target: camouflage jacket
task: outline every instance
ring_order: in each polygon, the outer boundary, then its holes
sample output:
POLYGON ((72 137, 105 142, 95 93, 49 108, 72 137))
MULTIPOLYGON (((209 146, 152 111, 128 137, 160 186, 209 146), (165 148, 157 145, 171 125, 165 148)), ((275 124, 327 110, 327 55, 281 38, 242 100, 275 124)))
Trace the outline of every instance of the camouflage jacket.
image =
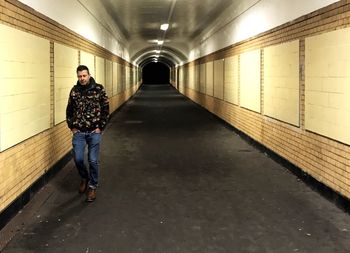
POLYGON ((94 79, 90 76, 90 83, 85 86, 80 84, 79 82, 71 89, 69 97, 68 104, 66 110, 66 120, 69 128, 71 129, 75 128, 81 131, 92 131, 97 128, 104 129, 107 123, 109 116, 109 102, 104 87, 100 84, 96 83, 94 79))

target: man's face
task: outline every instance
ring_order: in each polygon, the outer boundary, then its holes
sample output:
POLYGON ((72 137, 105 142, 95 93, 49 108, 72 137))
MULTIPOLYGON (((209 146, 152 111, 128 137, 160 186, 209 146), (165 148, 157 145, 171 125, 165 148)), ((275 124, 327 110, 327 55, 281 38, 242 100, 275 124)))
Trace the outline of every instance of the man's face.
POLYGON ((77 74, 78 80, 81 85, 87 85, 89 82, 90 76, 87 70, 82 70, 84 71, 78 71, 77 74))

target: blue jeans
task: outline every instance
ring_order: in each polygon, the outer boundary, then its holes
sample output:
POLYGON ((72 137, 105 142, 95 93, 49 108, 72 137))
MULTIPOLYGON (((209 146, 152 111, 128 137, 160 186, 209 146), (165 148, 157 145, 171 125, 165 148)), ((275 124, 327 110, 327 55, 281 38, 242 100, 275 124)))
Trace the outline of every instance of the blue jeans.
POLYGON ((88 186, 91 188, 96 189, 98 185, 99 167, 99 153, 101 137, 101 133, 89 132, 79 132, 79 131, 73 134, 72 142, 73 146, 73 152, 75 164, 82 179, 88 180, 88 186), (84 162, 85 152, 85 148, 87 144, 88 150, 88 157, 89 171, 86 167, 84 162))

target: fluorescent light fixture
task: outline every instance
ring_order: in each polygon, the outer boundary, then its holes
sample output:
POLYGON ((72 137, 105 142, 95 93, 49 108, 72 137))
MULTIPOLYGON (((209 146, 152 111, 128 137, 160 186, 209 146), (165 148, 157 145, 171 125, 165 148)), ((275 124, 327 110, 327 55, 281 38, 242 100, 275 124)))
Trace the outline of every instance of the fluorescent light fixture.
POLYGON ((160 27, 161 30, 166 31, 168 29, 169 25, 170 24, 164 23, 166 24, 162 24, 160 27))
POLYGON ((165 42, 163 41, 162 41, 158 40, 157 43, 159 45, 161 45, 165 42))

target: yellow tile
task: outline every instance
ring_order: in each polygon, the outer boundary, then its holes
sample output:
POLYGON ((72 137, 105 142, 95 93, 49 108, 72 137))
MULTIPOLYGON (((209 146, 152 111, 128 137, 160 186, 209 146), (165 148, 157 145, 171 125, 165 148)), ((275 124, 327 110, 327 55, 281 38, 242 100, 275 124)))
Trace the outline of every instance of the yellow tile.
POLYGON ((122 75, 121 68, 119 64, 115 62, 113 62, 112 65, 112 75, 113 89, 113 95, 119 94, 117 93, 120 92, 120 88, 118 89, 119 80, 117 79, 120 78, 122 75))
POLYGON ((1 124, 0 131, 0 149, 3 150, 12 146, 46 129, 50 126, 50 53, 49 41, 21 31, 2 25, 0 25, 0 32, 2 35, 0 40, 2 52, 0 58, 0 80, 1 84, 0 95, 0 120, 1 124), (16 122, 18 125, 14 126, 12 122, 16 122))
POLYGON ((206 64, 200 64, 200 86, 199 88, 200 92, 205 93, 206 91, 206 64))
POLYGON ((76 68, 78 64, 78 50, 59 44, 55 43, 54 48, 54 55, 55 59, 54 64, 55 71, 54 82, 54 94, 55 102, 54 100, 55 112, 55 125, 65 120, 65 112, 69 94, 70 90, 77 81, 76 72, 76 68))
POLYGON ((80 64, 85 65, 89 68, 89 71, 92 76, 95 77, 95 56, 89 53, 82 51, 80 53, 80 64))
POLYGON ((221 59, 219 60, 214 61, 214 96, 220 99, 223 99, 224 79, 224 61, 221 59))
POLYGON ((211 61, 206 63, 206 94, 210 96, 213 96, 214 89, 213 91, 214 86, 213 81, 214 83, 213 76, 213 62, 211 61))
POLYGON ((112 61, 106 60, 106 74, 105 83, 105 87, 108 97, 111 97, 113 94, 113 65, 112 61))
POLYGON ((194 89, 195 87, 195 70, 194 66, 189 66, 188 71, 188 84, 187 84, 190 89, 194 89))
POLYGON ((96 82, 101 83, 103 85, 104 85, 106 81, 105 74, 105 59, 104 59, 100 57, 96 57, 96 77, 95 75, 96 82))
POLYGON ((244 53, 240 57, 240 102, 241 106, 254 111, 260 112, 260 50, 256 50, 244 53))
POLYGON ((224 99, 229 102, 234 104, 238 104, 238 92, 239 84, 238 79, 239 75, 238 70, 239 65, 238 62, 238 55, 231 57, 225 59, 225 75, 224 82, 225 80, 224 89, 225 94, 224 95, 224 99))
POLYGON ((293 42, 285 43, 280 45, 268 47, 264 49, 264 113, 267 115, 294 125, 299 125, 299 67, 299 41, 291 41, 293 42))
POLYGON ((350 131, 349 122, 345 120, 349 116, 350 104, 349 100, 350 90, 349 84, 350 78, 350 73, 349 69, 350 65, 350 28, 325 33, 306 39, 306 48, 305 57, 307 63, 305 67, 305 87, 306 91, 305 100, 305 106, 306 110, 305 117, 305 122, 307 129, 337 140, 350 144, 349 139, 350 131), (312 119, 309 113, 311 105, 318 105, 319 110, 312 119), (312 124, 309 122, 317 122, 319 126, 316 123, 312 124), (314 79, 315 75, 319 78, 314 79))

